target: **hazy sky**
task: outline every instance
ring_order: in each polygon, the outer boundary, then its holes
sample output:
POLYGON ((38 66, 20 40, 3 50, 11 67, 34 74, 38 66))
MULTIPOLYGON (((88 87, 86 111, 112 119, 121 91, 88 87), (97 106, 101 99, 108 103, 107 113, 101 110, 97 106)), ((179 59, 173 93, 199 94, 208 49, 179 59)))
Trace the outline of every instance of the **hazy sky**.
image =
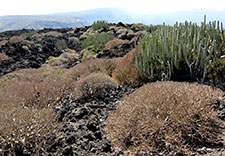
POLYGON ((96 8, 108 7, 125 8, 130 11, 137 13, 148 12, 157 13, 161 13, 177 11, 183 10, 200 9, 221 10, 225 10, 225 0, 134 0, 136 1, 128 0, 1 0, 0 11, 0 15, 23 15, 44 14, 62 12, 76 11, 85 10, 96 8))

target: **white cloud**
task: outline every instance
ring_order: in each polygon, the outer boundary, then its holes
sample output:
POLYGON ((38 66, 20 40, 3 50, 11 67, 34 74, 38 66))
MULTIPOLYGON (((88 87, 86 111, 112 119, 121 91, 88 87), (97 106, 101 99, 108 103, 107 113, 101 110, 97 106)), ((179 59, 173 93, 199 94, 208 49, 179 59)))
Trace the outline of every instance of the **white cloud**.
POLYGON ((139 12, 151 12, 155 13, 168 12, 184 10, 197 9, 223 10, 225 10, 225 1, 223 0, 184 0, 137 0, 133 1, 129 0, 2 0, 0 7, 0 15, 25 14, 41 14, 61 12, 75 11, 93 9, 91 8, 114 7, 121 8, 125 8, 131 11, 139 12))

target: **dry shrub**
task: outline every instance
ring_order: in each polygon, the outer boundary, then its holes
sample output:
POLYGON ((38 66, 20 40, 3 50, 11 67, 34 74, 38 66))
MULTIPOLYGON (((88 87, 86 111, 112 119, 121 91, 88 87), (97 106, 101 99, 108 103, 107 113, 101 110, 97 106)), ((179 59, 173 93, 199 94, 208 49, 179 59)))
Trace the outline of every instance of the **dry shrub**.
POLYGON ((1 63, 9 59, 9 57, 4 53, 0 53, 0 63, 1 63))
POLYGON ((39 69, 26 69, 11 73, 4 76, 0 79, 0 101, 1 107, 7 107, 16 105, 16 106, 20 105, 28 107, 35 106, 42 107, 40 108, 51 106, 55 104, 58 101, 65 96, 64 92, 65 87, 69 85, 68 82, 64 76, 66 70, 57 70, 41 68, 39 69))
POLYGON ((141 81, 141 77, 139 75, 137 68, 136 69, 135 58, 136 50, 134 49, 129 52, 129 53, 124 56, 118 64, 116 68, 112 74, 112 77, 119 82, 119 84, 123 85, 136 86, 140 85, 141 81))
POLYGON ((121 58, 112 58, 114 59, 109 59, 104 62, 103 67, 105 69, 107 76, 108 74, 111 78, 112 76, 113 71, 116 69, 116 68, 118 64, 121 60, 121 58))
POLYGON ((47 148, 46 143, 46 139, 50 137, 56 135, 59 130, 59 125, 56 121, 56 114, 50 109, 33 109, 35 108, 26 109, 19 107, 6 111, 1 111, 0 116, 0 155, 4 153, 8 155, 29 155, 34 154, 41 150, 45 152, 47 148))
POLYGON ((55 31, 50 31, 46 33, 42 33, 39 35, 44 36, 49 36, 58 37, 63 36, 63 34, 59 32, 55 31))
POLYGON ((45 64, 42 65, 42 67, 46 67, 61 68, 66 68, 67 66, 67 65, 71 64, 77 60, 79 59, 79 54, 75 51, 71 49, 65 49, 65 52, 60 55, 59 57, 55 57, 51 56, 49 58, 45 63, 45 64))
POLYGON ((10 42, 11 44, 20 42, 24 40, 24 37, 20 36, 14 36, 10 38, 10 42))
POLYGON ((96 73, 100 72, 109 75, 108 73, 112 72, 113 68, 112 66, 116 66, 114 65, 118 64, 118 59, 113 59, 109 60, 103 59, 92 59, 94 60, 89 60, 81 63, 77 65, 72 68, 70 68, 68 72, 64 75, 69 79, 73 79, 71 80, 76 81, 89 75, 92 73, 96 73))
POLYGON ((35 44, 35 42, 34 41, 24 40, 22 42, 23 47, 24 46, 30 47, 34 48, 35 44))
POLYGON ((70 45, 71 46, 73 47, 77 45, 78 43, 79 45, 79 39, 75 37, 69 37, 68 42, 70 45))
POLYGON ((79 81, 78 82, 79 86, 79 90, 82 94, 83 97, 99 97, 103 96, 111 90, 115 89, 117 86, 116 82, 114 81, 108 76, 102 73, 94 73, 90 75, 79 81))
POLYGON ((2 40, 4 41, 0 41, 0 48, 7 43, 9 42, 6 40, 2 40))
POLYGON ((127 40, 117 39, 113 39, 115 40, 110 40, 110 41, 106 43, 106 49, 112 49, 121 45, 125 43, 126 43, 130 42, 127 40))
POLYGON ((67 44, 66 40, 62 39, 57 39, 56 44, 55 42, 55 47, 59 50, 65 50, 67 48, 67 44))
POLYGON ((173 150, 173 155, 175 155, 179 152, 185 151, 194 152, 194 148, 203 146, 210 147, 220 146, 222 142, 221 136, 222 128, 225 128, 223 123, 221 123, 215 116, 215 112, 213 112, 212 107, 220 97, 224 96, 224 92, 220 90, 215 90, 207 86, 196 84, 173 82, 163 82, 149 83, 138 89, 133 93, 128 96, 122 101, 114 112, 112 112, 107 120, 106 128, 105 129, 107 138, 112 142, 114 146, 120 147, 124 150, 130 150, 135 152, 144 151, 160 151, 173 150))

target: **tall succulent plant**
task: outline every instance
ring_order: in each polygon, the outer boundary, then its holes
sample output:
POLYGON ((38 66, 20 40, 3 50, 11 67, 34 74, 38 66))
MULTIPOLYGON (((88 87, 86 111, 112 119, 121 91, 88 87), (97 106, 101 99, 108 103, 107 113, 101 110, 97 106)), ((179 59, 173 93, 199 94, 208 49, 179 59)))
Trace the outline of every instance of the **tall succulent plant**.
POLYGON ((177 22, 173 27, 165 25, 165 23, 154 32, 145 36, 141 39, 136 47, 137 53, 135 57, 137 67, 141 76, 149 79, 152 81, 161 79, 165 79, 169 80, 177 76, 178 77, 183 75, 181 74, 186 74, 191 81, 196 81, 203 82, 205 78, 206 69, 209 63, 213 61, 222 55, 221 48, 221 43, 224 43, 224 32, 222 23, 216 21, 212 22, 206 23, 206 15, 200 27, 195 23, 190 22, 180 23, 177 22))

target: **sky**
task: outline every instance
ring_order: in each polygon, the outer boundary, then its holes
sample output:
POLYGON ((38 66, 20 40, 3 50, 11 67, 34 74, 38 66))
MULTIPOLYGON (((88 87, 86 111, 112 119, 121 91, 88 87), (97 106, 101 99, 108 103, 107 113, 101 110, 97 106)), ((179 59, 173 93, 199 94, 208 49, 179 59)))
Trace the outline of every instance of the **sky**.
POLYGON ((79 11, 97 8, 103 8, 112 7, 125 9, 134 13, 139 14, 150 12, 153 13, 163 13, 181 11, 185 11, 194 9, 198 9, 219 10, 217 11, 225 10, 225 0, 134 0, 136 1, 128 0, 2 0, 0 7, 0 16, 5 15, 35 15, 55 13, 64 12, 79 11))

